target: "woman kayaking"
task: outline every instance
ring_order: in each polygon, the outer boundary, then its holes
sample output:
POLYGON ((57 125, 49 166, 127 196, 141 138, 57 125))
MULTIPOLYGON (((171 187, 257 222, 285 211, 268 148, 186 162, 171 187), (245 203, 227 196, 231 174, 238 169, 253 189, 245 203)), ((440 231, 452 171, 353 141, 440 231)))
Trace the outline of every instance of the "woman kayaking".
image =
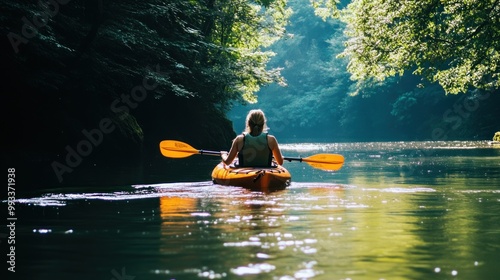
POLYGON ((229 153, 222 151, 221 155, 223 163, 229 166, 238 155, 238 167, 268 167, 272 166, 273 160, 279 165, 282 165, 284 160, 277 141, 275 137, 267 133, 268 128, 266 122, 267 121, 263 111, 259 109, 250 110, 246 118, 246 126, 245 131, 234 139, 229 153))

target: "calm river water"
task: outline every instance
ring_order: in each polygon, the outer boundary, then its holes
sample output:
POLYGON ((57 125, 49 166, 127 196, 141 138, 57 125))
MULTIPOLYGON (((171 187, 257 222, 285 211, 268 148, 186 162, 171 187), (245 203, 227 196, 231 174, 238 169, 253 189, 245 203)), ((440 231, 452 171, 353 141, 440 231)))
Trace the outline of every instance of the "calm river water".
POLYGON ((103 186, 97 191, 53 191, 17 201, 16 248, 16 274, 8 272, 9 279, 100 279, 129 280, 152 279, 436 279, 498 279, 500 272, 500 148, 491 147, 486 141, 466 142, 305 143, 281 145, 286 156, 307 156, 317 153, 341 153, 347 161, 339 172, 327 172, 315 169, 305 163, 288 162, 284 165, 291 171, 293 183, 287 190, 266 194, 239 189, 214 185, 209 181, 211 169, 217 162, 217 158, 202 156, 177 160, 194 166, 198 173, 185 173, 186 182, 149 185, 103 186), (190 182, 190 178, 197 178, 206 173, 206 181, 190 182))

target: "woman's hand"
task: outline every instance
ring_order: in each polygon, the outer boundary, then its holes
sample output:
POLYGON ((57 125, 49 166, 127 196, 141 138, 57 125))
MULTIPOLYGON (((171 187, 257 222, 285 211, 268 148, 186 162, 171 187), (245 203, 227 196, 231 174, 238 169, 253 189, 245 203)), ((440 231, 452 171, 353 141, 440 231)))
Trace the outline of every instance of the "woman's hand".
POLYGON ((222 161, 225 165, 227 163, 225 163, 228 156, 228 152, 226 151, 220 151, 220 153, 222 160, 222 161))

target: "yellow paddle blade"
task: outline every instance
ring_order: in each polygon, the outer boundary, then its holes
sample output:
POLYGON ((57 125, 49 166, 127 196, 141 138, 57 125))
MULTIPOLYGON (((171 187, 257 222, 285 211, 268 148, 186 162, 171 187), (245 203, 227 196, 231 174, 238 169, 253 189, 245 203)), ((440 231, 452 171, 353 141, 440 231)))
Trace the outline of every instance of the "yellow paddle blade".
POLYGON ((334 171, 339 170, 342 166, 344 162, 344 158, 342 155, 338 154, 318 154, 303 158, 302 157, 302 161, 306 162, 313 167, 324 170, 329 171, 334 171))
POLYGON ((160 142, 160 150, 163 156, 171 158, 181 158, 188 157, 192 155, 200 153, 198 152, 200 151, 192 147, 188 144, 183 142, 172 140, 164 140, 160 142))

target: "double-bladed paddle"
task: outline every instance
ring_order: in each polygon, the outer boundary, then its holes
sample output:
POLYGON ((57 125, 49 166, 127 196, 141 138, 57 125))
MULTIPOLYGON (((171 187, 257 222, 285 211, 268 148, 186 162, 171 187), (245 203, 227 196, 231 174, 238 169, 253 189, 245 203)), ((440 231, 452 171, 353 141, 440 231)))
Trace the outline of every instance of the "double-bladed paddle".
MULTIPOLYGON (((160 150, 163 156, 171 158, 183 158, 188 157, 195 154, 220 156, 222 152, 218 151, 200 150, 193 147, 186 143, 180 141, 172 140, 164 140, 160 142, 160 150)), ((339 170, 342 166, 344 162, 344 157, 339 154, 324 154, 318 154, 303 158, 301 157, 284 157, 284 160, 290 161, 294 161, 305 162, 312 166, 312 167, 328 171, 334 171, 339 170)))

